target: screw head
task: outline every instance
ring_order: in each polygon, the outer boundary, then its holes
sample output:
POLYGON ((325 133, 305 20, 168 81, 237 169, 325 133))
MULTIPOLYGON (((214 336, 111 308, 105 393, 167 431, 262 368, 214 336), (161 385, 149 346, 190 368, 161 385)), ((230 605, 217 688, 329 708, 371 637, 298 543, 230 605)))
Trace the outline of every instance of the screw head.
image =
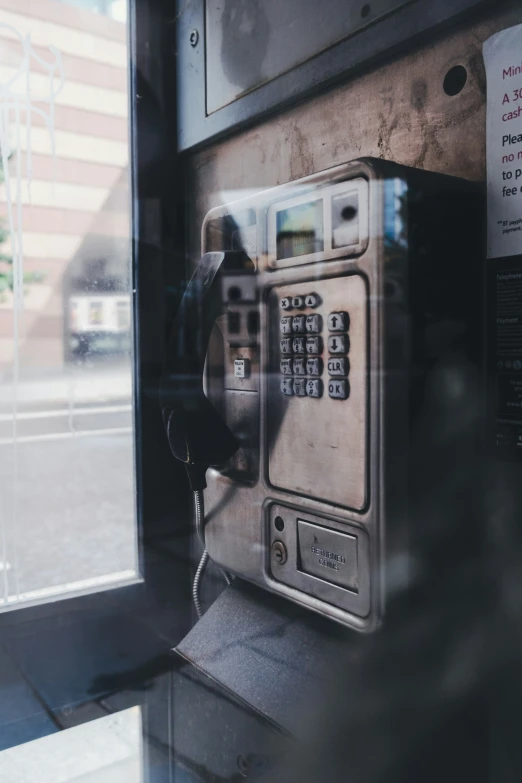
POLYGON ((248 761, 241 755, 237 756, 237 765, 239 769, 240 773, 243 777, 248 777, 249 766, 248 761))
POLYGON ((198 43, 199 39, 199 33, 197 29, 193 29, 190 34, 189 40, 192 47, 196 47, 198 43))
POLYGON ((272 554, 275 560, 278 564, 283 565, 287 560, 288 555, 287 550, 283 542, 277 540, 272 543, 272 554))

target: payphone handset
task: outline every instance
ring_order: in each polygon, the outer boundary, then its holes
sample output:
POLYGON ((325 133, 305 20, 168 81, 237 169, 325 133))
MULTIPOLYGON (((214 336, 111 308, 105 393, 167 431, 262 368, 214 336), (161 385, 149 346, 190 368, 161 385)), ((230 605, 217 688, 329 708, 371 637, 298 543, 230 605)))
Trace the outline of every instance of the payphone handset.
POLYGON ((469 317, 459 300, 459 287, 466 276, 471 248, 466 226, 474 217, 471 183, 364 158, 209 211, 202 228, 203 257, 189 285, 175 321, 162 386, 162 411, 173 453, 187 464, 193 488, 205 496, 204 542, 211 558, 222 568, 358 630, 375 629, 384 614, 387 587, 386 566, 394 554, 407 555, 411 546, 409 441, 416 416, 426 403, 421 389, 443 352, 455 351, 455 343, 469 328, 469 317), (428 328, 451 322, 454 337, 434 340, 428 352, 419 347, 428 328))

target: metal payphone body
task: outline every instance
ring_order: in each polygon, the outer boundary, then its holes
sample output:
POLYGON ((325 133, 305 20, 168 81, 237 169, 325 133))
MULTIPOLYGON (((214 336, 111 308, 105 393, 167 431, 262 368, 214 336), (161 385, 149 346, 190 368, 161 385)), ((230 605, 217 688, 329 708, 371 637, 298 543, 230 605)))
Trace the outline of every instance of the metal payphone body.
MULTIPOLYGON (((429 416, 431 382, 448 355, 459 369, 472 361, 469 338, 474 329, 472 289, 477 255, 471 225, 477 214, 476 187, 463 181, 368 159, 343 165, 210 211, 202 228, 202 252, 241 250, 254 262, 255 275, 225 274, 222 284, 223 314, 217 321, 209 344, 206 372, 206 394, 237 439, 240 447, 225 466, 207 472, 205 542, 211 558, 221 567, 360 631, 376 628, 383 615, 391 579, 406 580, 415 532, 415 483, 412 479, 412 435, 419 420, 429 416)), ((420 451, 430 453, 429 430, 420 451)))

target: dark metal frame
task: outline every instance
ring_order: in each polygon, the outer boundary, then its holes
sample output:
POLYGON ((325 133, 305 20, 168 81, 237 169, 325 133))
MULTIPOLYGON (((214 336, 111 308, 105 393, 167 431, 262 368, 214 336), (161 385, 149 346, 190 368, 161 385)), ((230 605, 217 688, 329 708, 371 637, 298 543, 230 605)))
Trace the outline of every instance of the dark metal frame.
POLYGON ((178 143, 180 152, 195 147, 253 122, 274 111, 303 99, 319 89, 324 89, 360 68, 372 65, 384 56, 394 53, 406 44, 410 47, 424 36, 480 6, 492 5, 493 0, 415 0, 296 67, 211 114, 206 114, 205 40, 205 0, 178 0, 176 42, 178 63, 177 88, 178 110, 178 143), (196 31, 197 45, 191 44, 191 35, 196 31))
MULTIPOLYGON (((13 611, 0 614, 0 629, 61 615, 65 612, 83 612, 94 618, 107 607, 107 594, 126 611, 144 600, 155 601, 154 565, 145 554, 143 543, 154 547, 154 539, 173 537, 182 542, 176 549, 176 557, 187 561, 191 559, 190 541, 186 533, 192 529, 192 500, 184 467, 171 454, 165 434, 159 404, 159 384, 166 341, 187 278, 184 232, 185 185, 181 158, 169 140, 176 125, 176 102, 171 94, 176 72, 173 17, 169 0, 129 0, 129 62, 131 195, 133 313, 134 319, 134 350, 133 385, 135 440, 136 502, 140 548, 139 568, 144 582, 80 596, 67 596, 55 602, 17 607, 13 611)), ((182 596, 173 594, 180 633, 183 637, 193 621, 190 590, 188 585, 182 596)))
MULTIPOLYGON (((190 527, 192 521, 189 490, 184 468, 171 454, 165 434, 159 403, 159 385, 167 337, 186 283, 186 258, 184 236, 184 216, 185 184, 181 160, 170 141, 177 123, 176 102, 172 95, 172 85, 176 83, 176 59, 173 45, 174 21, 169 0, 130 0, 131 9, 130 38, 131 80, 131 140, 133 164, 133 261, 135 337, 135 387, 136 471, 139 527, 142 540, 146 541, 159 535, 167 535, 190 527)), ((147 576, 145 562, 141 572, 147 576)))

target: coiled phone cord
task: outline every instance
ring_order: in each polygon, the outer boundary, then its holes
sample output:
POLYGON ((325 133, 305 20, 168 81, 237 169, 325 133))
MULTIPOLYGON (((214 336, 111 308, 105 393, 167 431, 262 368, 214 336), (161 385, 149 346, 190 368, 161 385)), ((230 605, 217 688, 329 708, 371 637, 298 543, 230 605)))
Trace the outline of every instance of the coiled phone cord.
POLYGON ((202 490, 194 490, 195 521, 197 534, 203 545, 204 550, 201 558, 194 578, 192 590, 193 601, 198 618, 201 619, 203 612, 199 595, 200 586, 201 580, 209 559, 207 548, 206 550, 203 526, 204 514, 204 500, 202 490))
MULTIPOLYGON (((205 545, 204 526, 204 498, 202 490, 194 490, 194 499, 196 530, 199 538, 204 548, 204 550, 201 558, 194 578, 192 590, 193 601, 198 618, 201 619, 203 612, 199 595, 201 580, 209 559, 208 552, 205 545)), ((223 572, 227 585, 231 585, 231 577, 225 570, 223 572)))

